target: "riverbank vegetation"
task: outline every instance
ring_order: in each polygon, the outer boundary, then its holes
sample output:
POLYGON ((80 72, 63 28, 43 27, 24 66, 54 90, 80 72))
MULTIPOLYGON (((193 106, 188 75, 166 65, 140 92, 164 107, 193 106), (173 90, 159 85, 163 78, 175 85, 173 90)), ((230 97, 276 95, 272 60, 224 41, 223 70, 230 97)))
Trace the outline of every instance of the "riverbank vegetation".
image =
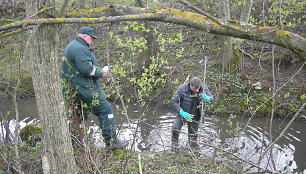
MULTIPOLYGON (((234 163, 220 162, 213 162, 212 159, 201 156, 190 149, 180 153, 166 152, 162 152, 162 153, 146 151, 142 152, 135 152, 127 150, 123 150, 109 151, 103 148, 88 148, 86 153, 83 149, 76 148, 75 151, 77 167, 77 173, 146 173, 150 174, 163 173, 204 173, 230 173, 234 172, 235 165, 234 163)), ((42 149, 42 143, 38 142, 35 146, 29 146, 24 143, 19 146, 20 154, 20 163, 23 173, 42 173, 43 171, 41 167, 42 163, 41 155, 42 149)), ((1 172, 8 171, 18 171, 14 164, 10 164, 5 161, 1 160, 1 172)), ((11 153, 15 152, 3 151, 3 154, 6 155, 6 152, 11 153)), ((9 160, 11 159, 7 158, 5 159, 9 160)))
MULTIPOLYGON (((228 117, 228 124, 233 130, 228 132, 238 133, 240 129, 230 124, 237 114, 247 117, 259 116, 267 118, 267 122, 274 117, 285 118, 293 118, 298 113, 305 116, 305 110, 299 111, 306 101, 306 79, 305 58, 298 51, 271 44, 276 41, 264 42, 246 40, 241 38, 220 35, 223 31, 216 31, 215 35, 210 33, 217 28, 208 28, 203 30, 199 27, 172 23, 135 20, 129 21, 124 20, 107 23, 85 24, 95 28, 95 32, 99 38, 92 47, 100 65, 112 65, 110 77, 101 82, 104 91, 108 99, 112 101, 114 109, 120 111, 128 118, 127 106, 136 105, 141 108, 139 119, 146 119, 147 108, 150 104, 159 107, 169 107, 169 100, 179 84, 186 82, 193 76, 198 76, 208 85, 215 98, 215 102, 207 105, 206 109, 208 114, 228 117)), ((93 147, 93 143, 88 143, 88 149, 80 153, 81 157, 76 156, 77 166, 83 166, 78 169, 80 173, 124 173, 139 173, 141 167, 145 173, 229 173, 242 170, 240 164, 236 164, 231 160, 222 159, 212 162, 209 156, 199 156, 192 154, 192 150, 186 150, 183 154, 165 153, 121 151, 106 153, 104 149, 93 147)), ((305 2, 300 0, 254 1, 237 0, 226 3, 208 0, 192 2, 199 10, 190 4, 188 10, 197 12, 202 15, 213 14, 207 21, 230 31, 241 32, 242 28, 233 25, 240 21, 241 26, 253 24, 257 28, 271 34, 271 38, 276 35, 289 37, 295 33, 303 40, 305 36, 305 2), (228 23, 219 25, 224 18, 228 23)), ((29 56, 32 48, 30 34, 37 31, 30 27, 21 29, 32 32, 2 33, 0 43, 0 72, 0 103, 10 101, 15 91, 18 98, 35 96, 35 90, 41 92, 40 83, 44 83, 42 78, 32 83, 33 78, 39 77, 32 70, 44 62, 29 56), (37 60, 35 65, 31 65, 31 59, 37 60)), ((4 142, 0 145, 3 149, 0 172, 18 171, 22 170, 26 173, 42 173, 40 153, 44 148, 39 140, 36 145, 30 145, 23 142, 18 148, 20 152, 20 168, 15 168, 14 148, 4 142)), ((1 21, 2 26, 25 19, 26 13, 25 2, 21 0, 12 2, 3 0, 0 5, 1 21)), ((54 44, 57 49, 56 62, 60 65, 62 51, 65 46, 75 35, 76 30, 82 24, 57 24, 55 29, 59 36, 59 40, 54 44)), ((67 16, 76 14, 80 15, 88 11, 74 11, 81 8, 88 9, 103 6, 111 8, 105 1, 84 1, 69 3, 67 16)), ((151 11, 161 13, 163 8, 184 9, 187 2, 161 1, 152 1, 145 5, 151 11)), ((9 120, 14 118, 14 107, 11 114, 1 113, 3 126, 9 120)), ((129 1, 127 5, 145 7, 142 1, 129 1)), ((191 14, 173 10, 170 12, 183 18, 191 14)), ((52 15, 55 11, 50 12, 40 9, 35 15, 52 15)), ((123 4, 119 1, 108 1, 115 6, 123 4)), ((47 84, 51 89, 53 84, 47 84)), ((58 5, 63 1, 56 1, 58 5)), ((257 33, 253 33, 254 39, 257 33)), ((189 20, 194 20, 189 16, 189 20)))

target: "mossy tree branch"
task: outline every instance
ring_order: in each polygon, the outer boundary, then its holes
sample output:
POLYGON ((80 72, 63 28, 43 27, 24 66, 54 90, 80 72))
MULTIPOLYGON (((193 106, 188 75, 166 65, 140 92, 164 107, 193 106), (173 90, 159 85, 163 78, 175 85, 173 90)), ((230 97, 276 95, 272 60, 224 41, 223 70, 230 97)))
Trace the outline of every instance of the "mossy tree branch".
POLYGON ((237 21, 226 21, 223 19, 218 19, 218 23, 204 15, 191 12, 184 12, 178 9, 172 9, 168 8, 152 11, 144 8, 117 6, 105 6, 105 7, 86 9, 81 9, 66 13, 66 18, 42 18, 34 20, 30 19, 14 22, 0 27, 0 36, 17 28, 22 28, 29 25, 46 24, 55 24, 78 23, 104 23, 124 21, 146 20, 147 21, 157 21, 178 24, 198 29, 210 33, 219 35, 232 36, 232 37, 258 41, 264 42, 280 46, 288 49, 299 56, 302 60, 306 58, 306 40, 300 35, 273 27, 251 25, 246 25, 237 21), (220 22, 223 24, 231 22, 230 27, 225 27, 219 24, 220 22))

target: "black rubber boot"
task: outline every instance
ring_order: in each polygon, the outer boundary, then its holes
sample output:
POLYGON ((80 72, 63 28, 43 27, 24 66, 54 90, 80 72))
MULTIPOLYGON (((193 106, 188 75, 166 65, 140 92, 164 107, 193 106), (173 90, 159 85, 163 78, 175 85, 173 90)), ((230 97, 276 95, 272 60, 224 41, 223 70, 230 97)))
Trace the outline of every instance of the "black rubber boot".
POLYGON ((178 145, 179 135, 179 131, 175 130, 173 130, 172 133, 172 151, 177 151, 178 149, 178 145))
POLYGON ((107 148, 111 150, 119 149, 123 149, 128 146, 129 142, 127 141, 122 141, 118 139, 115 140, 110 143, 108 143, 106 144, 106 148, 107 148))

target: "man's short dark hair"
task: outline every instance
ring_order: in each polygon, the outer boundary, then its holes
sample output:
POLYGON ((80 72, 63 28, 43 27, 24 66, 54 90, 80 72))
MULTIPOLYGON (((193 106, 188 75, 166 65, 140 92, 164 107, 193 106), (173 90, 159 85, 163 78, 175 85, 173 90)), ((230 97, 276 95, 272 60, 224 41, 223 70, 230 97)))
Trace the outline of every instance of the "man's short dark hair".
POLYGON ((195 86, 193 87, 197 88, 201 87, 202 81, 201 79, 197 77, 193 77, 190 81, 190 85, 195 86))

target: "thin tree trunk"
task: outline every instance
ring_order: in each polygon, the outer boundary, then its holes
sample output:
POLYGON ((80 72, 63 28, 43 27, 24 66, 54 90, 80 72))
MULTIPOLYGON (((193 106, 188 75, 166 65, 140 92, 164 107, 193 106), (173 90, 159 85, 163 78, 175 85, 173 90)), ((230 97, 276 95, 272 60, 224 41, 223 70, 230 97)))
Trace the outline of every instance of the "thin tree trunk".
POLYGON ((86 4, 86 0, 77 0, 77 7, 80 9, 85 9, 86 7, 85 2, 86 4))
POLYGON ((232 68, 231 61, 233 57, 232 39, 232 37, 228 36, 227 36, 222 36, 221 40, 222 44, 221 49, 222 67, 222 72, 231 72, 232 68))
POLYGON ((142 0, 136 0, 137 3, 139 7, 145 8, 144 4, 142 0))
MULTIPOLYGON (((143 67, 147 67, 150 65, 151 61, 150 57, 155 56, 157 55, 158 49, 158 44, 156 41, 156 37, 154 34, 154 30, 150 22, 145 21, 144 23, 146 28, 150 30, 149 32, 144 31, 142 34, 146 40, 147 42, 147 50, 142 51, 138 57, 139 69, 140 69, 143 67)), ((137 3, 139 7, 145 8, 145 6, 142 0, 136 0, 136 4, 137 3)))
MULTIPOLYGON (((32 78, 40 119, 42 125, 43 141, 43 173, 54 174, 64 174, 76 173, 75 169, 76 169, 70 134, 68 129, 66 113, 60 84, 57 47, 57 43, 59 42, 57 34, 58 32, 55 25, 38 25, 32 33, 27 44, 28 54, 27 62, 31 72, 32 78)), ((46 0, 43 5, 41 1, 31 0, 27 0, 27 14, 30 16, 41 8, 54 6, 54 2, 46 0)), ((42 17, 40 14, 36 17, 42 17)))
MULTIPOLYGON (((273 85, 272 96, 271 111, 271 115, 269 129, 269 133, 270 141, 271 143, 273 139, 272 130, 274 115, 275 99, 275 95, 274 95, 276 90, 276 86, 275 71, 275 58, 274 54, 275 50, 275 46, 273 46, 272 51, 272 69, 273 85)), ((273 152, 271 149, 270 156, 274 169, 276 169, 273 156, 273 152)))
POLYGON ((17 93, 20 82, 20 60, 19 60, 18 77, 18 79, 16 85, 14 89, 13 96, 13 103, 15 111, 15 116, 16 114, 15 121, 15 125, 14 138, 15 162, 14 162, 15 164, 19 174, 20 174, 24 173, 22 172, 19 157, 18 139, 19 136, 20 130, 19 118, 19 114, 17 102, 17 93))
MULTIPOLYGON (((253 0, 245 0, 245 4, 243 5, 242 10, 240 17, 240 22, 243 23, 248 23, 251 12, 251 11, 253 4, 253 0)), ((239 40, 236 44, 238 45, 235 47, 234 47, 236 55, 235 53, 235 55, 237 59, 237 64, 239 65, 239 69, 242 70, 242 74, 244 74, 244 56, 243 51, 239 51, 242 50, 243 50, 242 45, 243 40, 239 40)))
POLYGON ((62 4, 58 17, 63 17, 65 14, 68 4, 69 0, 64 0, 64 2, 62 4))
POLYGON ((244 22, 247 23, 249 19, 250 16, 253 3, 253 0, 247 0, 245 1, 249 1, 245 3, 242 9, 242 12, 240 18, 240 22, 244 22))
MULTIPOLYGON (((222 72, 230 72, 231 70, 231 60, 233 57, 232 38, 233 37, 226 36, 222 36, 221 41, 221 50, 222 68, 222 72)), ((230 19, 230 7, 229 0, 219 0, 220 10, 221 17, 225 18, 226 19, 230 19)))

